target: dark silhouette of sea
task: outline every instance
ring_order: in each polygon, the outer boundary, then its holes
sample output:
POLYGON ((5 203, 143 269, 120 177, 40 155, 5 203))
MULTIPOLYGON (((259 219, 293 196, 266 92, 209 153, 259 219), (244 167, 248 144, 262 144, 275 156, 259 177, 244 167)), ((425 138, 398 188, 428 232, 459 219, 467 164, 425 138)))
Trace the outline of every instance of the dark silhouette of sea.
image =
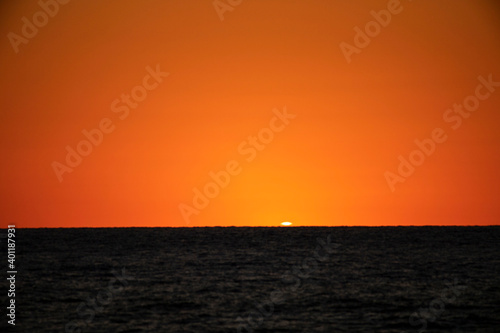
MULTIPOLYGON (((117 228, 79 229, 16 229, 16 326, 8 325, 6 313, 8 286, 3 278, 1 296, 3 312, 1 330, 30 333, 49 332, 382 332, 500 332, 500 227, 379 227, 217 228, 117 228)), ((7 263, 6 245, 2 238, 2 256, 7 263)))

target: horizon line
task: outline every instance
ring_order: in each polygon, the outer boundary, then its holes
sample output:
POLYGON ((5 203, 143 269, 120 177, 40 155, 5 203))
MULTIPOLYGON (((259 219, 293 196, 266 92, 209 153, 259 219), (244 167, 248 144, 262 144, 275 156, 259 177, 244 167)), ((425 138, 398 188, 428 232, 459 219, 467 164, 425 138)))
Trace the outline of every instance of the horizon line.
MULTIPOLYGON (((113 229, 136 228, 281 228, 285 229, 292 228, 354 228, 358 227, 369 228, 388 228, 411 227, 500 227, 500 223, 496 225, 374 225, 355 225, 323 226, 319 225, 309 226, 190 226, 121 226, 115 226, 93 227, 41 227, 14 227, 17 229, 113 229)), ((9 228, 0 228, 6 230, 9 228)))

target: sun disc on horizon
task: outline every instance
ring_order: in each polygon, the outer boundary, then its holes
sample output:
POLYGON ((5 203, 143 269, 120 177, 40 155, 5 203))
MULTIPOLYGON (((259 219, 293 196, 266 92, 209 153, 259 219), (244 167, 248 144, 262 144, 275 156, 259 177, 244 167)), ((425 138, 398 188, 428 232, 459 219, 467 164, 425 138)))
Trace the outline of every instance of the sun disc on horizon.
POLYGON ((285 226, 289 226, 293 224, 290 222, 282 222, 281 225, 285 226))

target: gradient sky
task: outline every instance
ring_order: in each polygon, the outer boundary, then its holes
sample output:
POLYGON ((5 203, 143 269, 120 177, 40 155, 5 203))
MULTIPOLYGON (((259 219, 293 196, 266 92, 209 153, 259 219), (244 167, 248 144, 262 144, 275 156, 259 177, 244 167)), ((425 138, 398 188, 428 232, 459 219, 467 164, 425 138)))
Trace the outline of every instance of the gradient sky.
POLYGON ((391 21, 347 62, 340 46, 343 42, 354 45, 355 27, 362 29, 374 19, 370 12, 388 9, 388 1, 316 1, 244 0, 219 16, 212 1, 125 1, 71 1, 60 6, 35 35, 14 47, 9 32, 22 37, 23 16, 33 23, 33 15, 44 24, 38 1, 4 2, 0 7, 2 44, 0 49, 1 221, 21 227, 229 226, 277 226, 283 221, 292 221, 296 225, 492 225, 500 222, 500 156, 500 86, 456 129, 442 117, 449 108, 475 93, 481 75, 500 82, 500 6, 494 1, 401 1, 398 13, 391 15, 391 21), (398 173, 399 155, 407 158, 417 147, 414 141, 431 138, 434 128, 441 128, 447 136, 412 174, 391 189, 386 179, 386 172, 398 173), (66 165, 67 145, 74 150, 85 137, 82 131, 97 129, 106 117, 114 128, 70 173, 63 173, 61 182, 54 169, 54 161, 66 165), (179 205, 193 206, 194 188, 202 190, 212 180, 208 173, 223 171, 232 160, 240 167, 227 186, 187 220, 180 213, 179 205), (252 160, 240 150, 250 147, 248 139, 268 127, 276 112, 285 110, 295 116, 252 160), (170 73, 156 85, 154 79, 146 80, 152 90, 123 120, 110 106, 125 107, 120 98, 142 83, 150 68, 170 73))

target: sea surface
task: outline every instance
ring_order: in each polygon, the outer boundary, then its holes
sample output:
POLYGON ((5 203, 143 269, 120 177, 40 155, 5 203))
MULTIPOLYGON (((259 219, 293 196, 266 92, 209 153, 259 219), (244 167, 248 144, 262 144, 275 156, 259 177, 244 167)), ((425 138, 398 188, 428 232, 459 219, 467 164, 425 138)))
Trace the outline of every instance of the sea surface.
MULTIPOLYGON (((283 228, 125 228, 81 229, 16 229, 16 326, 8 325, 6 313, 8 284, 2 279, 0 299, 3 313, 0 331, 33 333, 46 332, 362 332, 500 332, 500 227, 321 227, 283 228)), ((7 268, 6 244, 3 237, 1 241, 4 273, 7 268)))

